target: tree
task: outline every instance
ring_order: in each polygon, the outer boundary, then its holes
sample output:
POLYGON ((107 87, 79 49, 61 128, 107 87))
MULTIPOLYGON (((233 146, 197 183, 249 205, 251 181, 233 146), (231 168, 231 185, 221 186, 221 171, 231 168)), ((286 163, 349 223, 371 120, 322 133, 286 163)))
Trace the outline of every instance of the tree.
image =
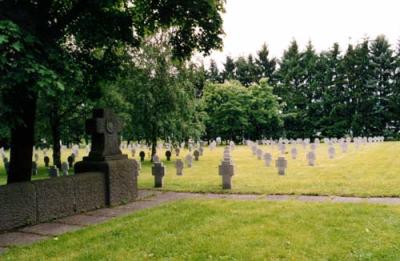
POLYGON ((214 138, 219 136, 225 140, 233 140, 237 141, 242 139, 245 135, 245 131, 248 126, 248 116, 250 97, 247 89, 237 81, 232 81, 221 84, 213 84, 211 83, 206 86, 204 96, 205 109, 207 114, 206 127, 207 138, 214 138))
MULTIPOLYGON (((30 180, 31 172, 32 149, 34 142, 34 129, 37 100, 40 92, 50 94, 56 89, 66 89, 59 74, 51 67, 58 62, 47 54, 68 52, 71 56, 84 57, 88 65, 103 70, 104 74, 109 74, 107 63, 114 60, 108 58, 116 56, 138 46, 143 37, 156 32, 161 28, 165 29, 172 28, 170 41, 175 57, 189 57, 195 49, 208 54, 211 49, 221 47, 222 21, 220 14, 223 10, 223 1, 212 1, 202 0, 193 2, 145 0, 129 1, 80 1, 0 1, 0 50, 4 56, 0 61, 0 88, 2 103, 5 107, 2 117, 10 121, 11 131, 11 157, 8 183, 30 180)), ((94 82, 103 76, 96 69, 89 76, 94 82)))
POLYGON ((276 59, 274 58, 269 59, 269 50, 266 44, 264 43, 261 48, 257 53, 256 64, 258 68, 257 69, 258 73, 257 80, 258 81, 263 78, 267 78, 269 83, 272 84, 275 82, 275 78, 274 74, 276 69, 276 59))
POLYGON ((343 57, 341 54, 339 44, 335 43, 329 51, 321 54, 320 59, 321 67, 323 67, 322 72, 324 76, 321 84, 322 98, 320 112, 321 117, 318 124, 320 128, 321 135, 325 137, 342 137, 348 132, 347 103, 344 86, 344 78, 343 57))
POLYGON ((224 81, 231 80, 235 79, 235 63, 233 59, 229 56, 226 56, 226 59, 224 65, 224 69, 222 73, 224 81))
POLYGON ((167 140, 173 142, 177 142, 191 138, 199 138, 204 131, 204 127, 202 123, 202 115, 197 111, 198 105, 195 94, 195 86, 193 80, 192 66, 188 65, 184 62, 180 62, 173 59, 172 51, 163 39, 157 39, 151 38, 140 47, 142 51, 135 56, 132 64, 128 64, 124 75, 114 83, 115 86, 111 88, 112 92, 116 91, 116 95, 112 93, 104 98, 106 105, 115 104, 111 102, 120 99, 124 116, 128 118, 129 125, 134 127, 126 130, 124 134, 128 139, 143 140, 148 144, 152 146, 152 155, 156 154, 156 146, 159 139, 167 140), (117 97, 117 99, 111 99, 107 97, 117 97))
POLYGON ((221 83, 222 81, 221 75, 218 68, 217 63, 216 64, 215 60, 211 59, 210 61, 210 65, 208 75, 208 80, 214 83, 221 83))
POLYGON ((268 84, 268 80, 265 78, 260 80, 259 84, 254 84, 249 87, 249 94, 251 98, 250 102, 249 111, 248 122, 249 120, 248 128, 246 131, 247 136, 253 140, 260 139, 267 137, 278 137, 279 134, 283 125, 283 122, 281 114, 281 108, 279 102, 279 97, 273 94, 273 88, 268 84))
POLYGON ((304 94, 302 91, 303 75, 303 70, 301 62, 301 54, 299 51, 298 46, 296 41, 292 41, 288 49, 284 51, 283 57, 280 62, 280 67, 277 75, 279 82, 274 90, 276 95, 282 98, 283 104, 284 130, 286 137, 305 137, 303 121, 306 116, 305 107, 306 104, 304 94))
POLYGON ((240 57, 236 60, 235 64, 236 70, 236 79, 241 82, 241 84, 247 87, 251 85, 253 83, 257 82, 257 68, 255 64, 254 59, 252 55, 248 55, 247 59, 244 57, 240 57))
POLYGON ((375 40, 371 42, 369 58, 372 72, 371 73, 370 85, 373 90, 374 101, 373 102, 372 115, 367 116, 369 119, 369 135, 382 135, 382 130, 384 130, 391 125, 390 122, 393 116, 390 112, 390 99, 394 96, 395 92, 394 78, 396 67, 396 62, 394 54, 387 39, 383 36, 378 36, 375 40))

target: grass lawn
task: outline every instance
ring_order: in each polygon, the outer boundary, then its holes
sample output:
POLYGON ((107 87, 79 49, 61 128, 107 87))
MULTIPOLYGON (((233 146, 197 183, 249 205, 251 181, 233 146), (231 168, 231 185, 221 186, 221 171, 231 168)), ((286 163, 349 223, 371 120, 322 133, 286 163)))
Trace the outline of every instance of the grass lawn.
POLYGON ((285 202, 205 200, 188 200, 169 204, 157 208, 141 211, 129 216, 118 218, 107 223, 91 227, 30 246, 13 248, 1 258, 5 260, 72 260, 151 260, 155 259, 170 260, 274 260, 278 259, 303 260, 400 260, 400 207, 361 204, 309 203, 289 201, 285 202))
MULTIPOLYGON (((352 144, 347 153, 342 153, 338 144, 336 148, 337 154, 335 160, 328 159, 327 146, 322 143, 317 150, 317 164, 313 167, 308 166, 305 155, 306 151, 301 146, 297 146, 299 151, 298 160, 292 160, 289 154, 285 155, 288 161, 287 176, 279 176, 275 167, 265 167, 263 160, 258 160, 252 154, 250 149, 246 146, 237 146, 232 154, 236 167, 236 173, 233 179, 233 189, 229 192, 244 193, 290 194, 334 195, 351 196, 400 196, 400 161, 398 157, 400 153, 400 142, 385 142, 385 143, 365 145, 357 151, 352 144)), ((164 162, 167 168, 167 172, 164 178, 164 189, 178 191, 213 192, 222 192, 221 185, 221 178, 218 174, 218 167, 223 154, 223 147, 218 147, 214 152, 205 147, 204 156, 189 169, 184 168, 184 176, 176 176, 174 164, 176 158, 174 155, 171 162, 164 162)), ((150 162, 145 161, 139 177, 139 188, 152 188, 154 184, 154 179, 152 175, 150 162)), ((269 146, 261 146, 264 150, 272 153, 275 160, 278 155, 278 150, 269 146)), ((42 167, 39 175, 33 178, 47 178, 46 169, 42 167)), ((0 184, 4 184, 6 180, 4 170, 0 168, 0 184)), ((183 151, 180 155, 182 159, 188 152, 183 151)), ((165 151, 161 151, 160 156, 165 159, 164 155, 165 151)), ((70 152, 63 154, 65 159, 70 152)), ((290 152, 290 146, 286 149, 290 152)), ((42 158, 38 162, 43 163, 42 158)), ((84 154, 83 149, 80 154, 84 154)), ((124 152, 129 155, 128 151, 124 152)))

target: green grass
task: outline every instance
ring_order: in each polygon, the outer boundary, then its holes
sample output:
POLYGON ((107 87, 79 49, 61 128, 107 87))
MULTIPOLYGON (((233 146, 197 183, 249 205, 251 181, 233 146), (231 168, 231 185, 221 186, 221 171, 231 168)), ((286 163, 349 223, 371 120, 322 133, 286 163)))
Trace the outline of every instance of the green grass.
MULTIPOLYGON (((233 178, 233 189, 229 192, 246 193, 330 195, 355 196, 400 196, 400 162, 397 157, 400 153, 400 142, 387 142, 383 144, 373 144, 365 146, 357 151, 354 146, 350 146, 348 153, 342 153, 338 145, 336 147, 337 154, 335 159, 329 159, 326 145, 321 144, 318 149, 316 166, 312 167, 308 166, 303 148, 298 146, 299 154, 297 160, 292 160, 289 154, 285 155, 288 161, 287 175, 279 176, 275 167, 265 167, 263 160, 257 160, 248 147, 239 145, 232 153, 237 172, 233 178)), ((223 147, 215 151, 206 150, 204 155, 199 162, 195 162, 191 169, 184 169, 184 177, 176 176, 173 163, 166 163, 167 169, 167 174, 164 179, 164 190, 207 192, 223 192, 221 188, 221 178, 218 174, 218 167, 223 154, 223 147)), ((150 173, 150 165, 145 165, 139 179, 139 187, 144 188, 153 188, 153 178, 150 173)), ((277 150, 267 146, 263 146, 264 151, 272 152, 274 160, 279 155, 277 150)))
MULTIPOLYGON (((232 153, 236 168, 236 173, 233 179, 233 189, 228 192, 245 193, 331 195, 356 196, 366 197, 371 196, 400 196, 400 177, 399 173, 400 165, 398 158, 400 154, 400 142, 386 142, 379 144, 372 144, 364 146, 357 151, 352 144, 347 153, 341 153, 339 146, 336 146, 337 156, 332 160, 328 159, 327 146, 323 144, 319 146, 317 156, 317 165, 313 167, 308 166, 302 146, 298 146, 299 151, 298 160, 292 160, 289 154, 285 155, 288 161, 287 176, 279 176, 275 167, 265 167, 263 161, 256 159, 247 146, 238 146, 232 153)), ((184 176, 176 176, 174 164, 176 157, 172 156, 172 161, 164 162, 167 168, 167 173, 164 179, 164 190, 206 192, 226 192, 221 189, 221 178, 218 174, 218 167, 223 154, 223 147, 219 147, 217 150, 211 151, 206 147, 204 156, 189 169, 184 168, 184 176)), ((152 175, 150 162, 145 161, 139 177, 139 188, 152 188, 154 184, 154 179, 152 175)), ((278 155, 277 147, 273 149, 268 146, 263 146, 264 151, 271 151, 275 160, 278 155)), ((0 184, 5 184, 5 177, 4 170, 0 169, 0 184)), ((48 175, 43 167, 40 174, 34 178, 43 178, 48 175)), ((189 152, 183 151, 180 158, 182 158, 189 152)), ((163 160, 165 151, 161 151, 160 155, 163 160)), ((66 157, 69 152, 62 156, 66 157)), ((85 153, 81 150, 81 155, 85 153)), ((40 164, 44 161, 40 159, 40 164)))
POLYGON ((189 200, 169 204, 161 207, 142 211, 76 232, 65 234, 57 238, 38 243, 28 247, 14 247, 1 258, 5 260, 278 260, 400 260, 400 207, 359 204, 350 204, 287 202, 204 200, 189 200))

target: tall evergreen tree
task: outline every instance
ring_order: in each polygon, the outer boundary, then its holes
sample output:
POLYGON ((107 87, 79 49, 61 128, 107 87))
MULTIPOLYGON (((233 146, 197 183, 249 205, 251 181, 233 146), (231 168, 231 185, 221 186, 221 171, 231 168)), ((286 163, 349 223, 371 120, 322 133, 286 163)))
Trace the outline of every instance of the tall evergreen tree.
POLYGON ((269 58, 269 51, 268 46, 264 43, 261 48, 257 53, 256 62, 258 74, 257 77, 257 81, 258 81, 263 78, 267 78, 269 83, 271 84, 275 83, 275 75, 274 75, 276 68, 276 59, 274 58, 269 58))
POLYGON ((393 97, 395 90, 395 86, 393 81, 396 68, 396 62, 394 54, 387 39, 383 36, 379 36, 371 43, 370 50, 370 55, 369 59, 371 64, 371 74, 370 87, 373 92, 374 101, 373 103, 372 114, 370 117, 369 125, 370 135, 381 135, 383 130, 390 125, 391 116, 389 106, 390 98, 393 97))
POLYGON ((233 59, 229 56, 226 56, 226 59, 224 65, 224 69, 222 73, 224 82, 225 81, 227 80, 231 80, 235 79, 235 63, 233 59))
POLYGON ((282 98, 283 103, 284 129, 285 135, 288 137, 305 137, 303 120, 306 116, 304 97, 301 91, 302 83, 303 79, 302 74, 301 55, 299 51, 297 42, 294 39, 287 50, 286 49, 280 62, 280 68, 277 75, 279 82, 274 90, 276 95, 282 98))
POLYGON ((220 83, 222 82, 222 78, 218 68, 217 64, 215 60, 211 59, 210 62, 210 66, 208 72, 208 80, 214 83, 220 83))

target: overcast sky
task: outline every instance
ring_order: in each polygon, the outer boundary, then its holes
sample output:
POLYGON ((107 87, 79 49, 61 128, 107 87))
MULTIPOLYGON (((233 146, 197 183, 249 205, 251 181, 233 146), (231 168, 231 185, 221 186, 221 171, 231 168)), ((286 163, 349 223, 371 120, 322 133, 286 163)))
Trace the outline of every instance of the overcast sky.
POLYGON ((318 51, 329 49, 334 42, 339 42, 343 51, 351 43, 356 43, 365 37, 374 38, 378 35, 385 34, 392 45, 397 45, 400 35, 400 0, 227 0, 226 12, 223 16, 224 22, 224 48, 222 52, 213 52, 211 58, 215 59, 220 64, 224 61, 226 55, 237 56, 256 52, 264 42, 268 44, 271 54, 276 57, 280 57, 292 39, 296 39, 302 50, 310 39, 318 51))

